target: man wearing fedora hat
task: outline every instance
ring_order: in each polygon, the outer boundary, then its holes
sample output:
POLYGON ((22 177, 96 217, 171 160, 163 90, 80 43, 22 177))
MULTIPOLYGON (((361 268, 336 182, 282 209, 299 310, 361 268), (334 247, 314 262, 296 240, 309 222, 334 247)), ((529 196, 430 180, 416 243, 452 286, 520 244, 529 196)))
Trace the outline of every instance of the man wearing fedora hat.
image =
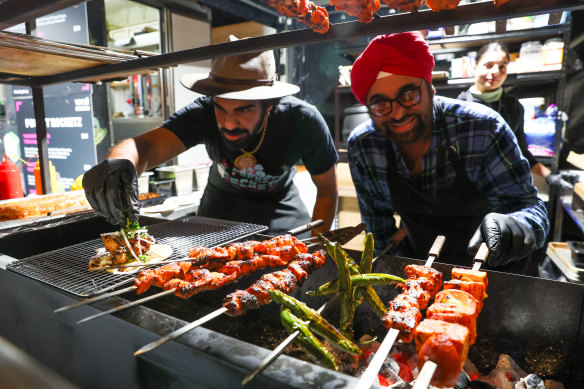
POLYGON ((302 159, 318 191, 311 219, 322 219, 326 222, 320 229, 330 229, 335 213, 338 199, 335 167, 338 157, 330 132, 322 116, 315 107, 292 96, 300 90, 297 86, 277 80, 273 51, 264 51, 214 59, 209 77, 199 80, 193 75, 184 75, 180 80, 184 87, 204 95, 175 113, 159 127, 138 137, 127 139, 110 150, 104 161, 91 169, 84 175, 83 184, 89 203, 111 223, 123 225, 127 219, 137 220, 139 213, 137 176, 147 169, 157 166, 198 144, 204 144, 213 163, 211 167, 208 181, 197 214, 202 216, 268 225, 271 233, 280 233, 309 222, 311 218, 292 180, 296 171, 295 164, 302 159))
POLYGON ((423 37, 414 32, 376 36, 354 63, 351 72, 351 87, 356 98, 368 108, 371 119, 354 129, 348 140, 348 159, 357 194, 362 218, 374 235, 377 250, 392 241, 400 245, 400 255, 424 258, 437 235, 446 235, 446 241, 440 257, 441 261, 455 265, 469 266, 480 244, 485 241, 490 250, 486 268, 493 267, 501 271, 535 275, 537 270, 533 255, 535 249, 543 246, 549 227, 546 209, 533 184, 529 168, 509 127, 498 113, 482 105, 436 96, 432 84, 433 56, 423 37), (395 211, 400 215, 403 225, 398 232, 394 219, 395 211))

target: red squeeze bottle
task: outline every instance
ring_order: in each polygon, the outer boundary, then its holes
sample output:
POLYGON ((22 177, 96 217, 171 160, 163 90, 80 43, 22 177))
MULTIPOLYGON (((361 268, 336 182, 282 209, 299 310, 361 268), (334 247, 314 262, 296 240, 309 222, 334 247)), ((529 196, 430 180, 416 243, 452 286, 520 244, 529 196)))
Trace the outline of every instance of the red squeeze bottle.
POLYGON ((0 200, 24 197, 21 180, 20 171, 16 164, 14 163, 5 155, 4 160, 0 165, 0 200))

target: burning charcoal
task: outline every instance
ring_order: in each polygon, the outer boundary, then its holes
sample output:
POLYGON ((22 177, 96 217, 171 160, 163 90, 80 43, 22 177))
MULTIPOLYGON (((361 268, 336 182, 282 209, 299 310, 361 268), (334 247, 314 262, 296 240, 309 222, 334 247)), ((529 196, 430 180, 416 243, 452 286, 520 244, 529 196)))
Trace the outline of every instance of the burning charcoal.
MULTIPOLYGON (((390 357, 387 357, 383 363, 381 369, 380 367, 379 374, 387 380, 393 383, 403 382, 399 375, 400 367, 397 361, 390 357)), ((372 359, 368 359, 368 363, 370 363, 372 359)))
POLYGON ((545 389, 544 381, 535 374, 530 374, 524 378, 521 378, 517 384, 516 383, 515 389, 545 389))
POLYGON ((517 382, 521 379, 519 378, 527 376, 527 373, 521 369, 513 359, 508 355, 502 353, 499 358, 496 368, 491 371, 487 376, 481 378, 481 380, 485 381, 500 389, 514 389, 517 382))

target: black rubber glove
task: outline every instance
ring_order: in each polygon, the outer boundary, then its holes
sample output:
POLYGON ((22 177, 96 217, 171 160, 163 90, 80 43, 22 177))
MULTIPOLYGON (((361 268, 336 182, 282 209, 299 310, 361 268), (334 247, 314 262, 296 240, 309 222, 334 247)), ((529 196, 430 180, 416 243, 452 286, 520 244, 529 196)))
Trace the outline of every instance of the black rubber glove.
POLYGON ((107 219, 110 223, 125 226, 128 218, 133 222, 138 221, 140 206, 139 202, 138 181, 136 170, 132 162, 126 159, 106 159, 85 173, 82 182, 88 202, 99 213, 107 219))
POLYGON ((469 254, 476 254, 481 243, 485 242, 490 250, 489 256, 487 258, 487 264, 494 267, 506 265, 511 262, 527 257, 532 252, 535 247, 535 237, 529 226, 508 215, 496 213, 489 213, 484 217, 482 222, 469 243, 468 250, 469 254))
POLYGON ((549 173, 545 178, 547 183, 551 186, 556 186, 563 189, 573 189, 574 185, 565 179, 564 180, 563 174, 553 174, 549 173))

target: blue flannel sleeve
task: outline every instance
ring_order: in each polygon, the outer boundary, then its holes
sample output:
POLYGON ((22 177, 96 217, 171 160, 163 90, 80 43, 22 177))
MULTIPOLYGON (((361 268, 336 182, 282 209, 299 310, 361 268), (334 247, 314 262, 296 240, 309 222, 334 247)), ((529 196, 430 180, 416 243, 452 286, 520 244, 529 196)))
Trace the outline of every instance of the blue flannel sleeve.
MULTIPOLYGON (((529 226, 535 234, 536 245, 538 248, 543 246, 549 229, 549 221, 544 203, 537 195, 537 190, 534 186, 528 162, 522 155, 514 135, 506 123, 501 120, 492 121, 495 130, 482 133, 475 133, 473 142, 484 142, 484 153, 476 153, 469 158, 480 158, 482 162, 474 165, 481 167, 470 172, 472 178, 478 185, 480 190, 485 193, 493 211, 510 215, 518 219, 529 226)), ((482 148, 474 148, 479 151, 482 148)))
POLYGON ((389 239, 397 230, 394 215, 394 210, 389 197, 388 188, 385 195, 379 192, 381 182, 377 182, 374 176, 380 173, 375 167, 370 164, 366 156, 368 151, 358 138, 348 142, 348 160, 352 178, 357 194, 358 201, 362 222, 366 223, 366 231, 372 233, 374 238, 374 248, 375 252, 381 251, 386 246, 389 239))

